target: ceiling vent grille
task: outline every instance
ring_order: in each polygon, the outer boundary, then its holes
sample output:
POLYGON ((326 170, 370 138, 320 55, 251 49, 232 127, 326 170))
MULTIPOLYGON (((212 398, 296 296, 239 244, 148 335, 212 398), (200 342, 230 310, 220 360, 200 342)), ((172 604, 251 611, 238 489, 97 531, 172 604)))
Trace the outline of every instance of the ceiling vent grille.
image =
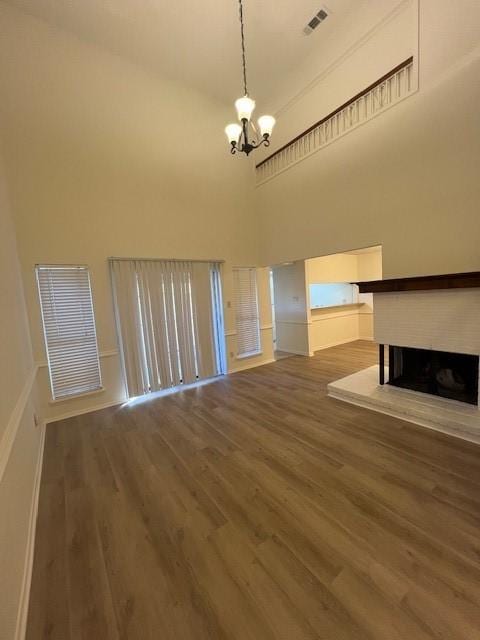
POLYGON ((313 30, 317 28, 319 24, 325 20, 329 16, 325 9, 321 8, 316 14, 309 22, 304 29, 304 34, 309 35, 313 32, 313 30))

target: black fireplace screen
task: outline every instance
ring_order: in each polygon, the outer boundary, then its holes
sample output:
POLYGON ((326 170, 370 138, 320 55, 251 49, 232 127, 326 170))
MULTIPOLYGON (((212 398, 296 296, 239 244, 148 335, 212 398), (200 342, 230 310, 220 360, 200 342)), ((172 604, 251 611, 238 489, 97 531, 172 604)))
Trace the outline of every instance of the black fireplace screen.
POLYGON ((472 404, 478 404, 479 357, 477 356, 405 347, 389 346, 389 384, 417 391, 431 394, 472 404))

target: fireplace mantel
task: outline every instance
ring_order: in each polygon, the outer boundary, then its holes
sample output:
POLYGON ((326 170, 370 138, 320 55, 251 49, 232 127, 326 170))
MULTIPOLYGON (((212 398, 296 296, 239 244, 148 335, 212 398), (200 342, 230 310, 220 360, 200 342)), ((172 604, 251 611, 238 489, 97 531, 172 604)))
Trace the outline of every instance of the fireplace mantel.
POLYGON ((427 290, 471 288, 480 287, 480 272, 474 272, 451 274, 447 274, 389 279, 364 282, 356 282, 359 288, 359 293, 376 293, 427 290))

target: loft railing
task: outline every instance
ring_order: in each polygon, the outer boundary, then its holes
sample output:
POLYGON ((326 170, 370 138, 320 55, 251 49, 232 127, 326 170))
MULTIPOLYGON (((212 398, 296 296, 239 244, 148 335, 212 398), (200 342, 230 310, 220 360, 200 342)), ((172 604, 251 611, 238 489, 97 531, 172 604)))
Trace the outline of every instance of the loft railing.
POLYGON ((256 165, 257 184, 261 184, 339 138, 405 98, 415 90, 413 79, 413 57, 410 57, 358 94, 313 125, 256 165))

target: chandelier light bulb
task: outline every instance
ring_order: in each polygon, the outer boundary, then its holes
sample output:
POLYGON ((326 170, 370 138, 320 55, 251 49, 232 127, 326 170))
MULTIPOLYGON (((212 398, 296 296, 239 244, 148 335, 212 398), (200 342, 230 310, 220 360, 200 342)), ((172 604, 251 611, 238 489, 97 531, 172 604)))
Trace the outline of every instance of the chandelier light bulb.
POLYGON ((263 115, 258 119, 258 123, 260 130, 261 135, 269 137, 272 133, 276 121, 274 117, 269 115, 263 115))
POLYGON ((243 74, 243 97, 236 100, 235 105, 237 112, 238 118, 241 124, 229 124, 225 129, 226 134, 230 144, 230 153, 233 155, 237 153, 243 153, 247 156, 254 150, 261 146, 270 147, 270 137, 276 120, 271 116, 265 115, 259 118, 258 122, 261 135, 260 140, 254 125, 250 123, 252 114, 255 108, 255 101, 249 97, 247 85, 247 74, 244 29, 243 10, 243 0, 238 0, 239 8, 242 66, 243 74), (250 137, 253 133, 253 139, 250 137))
POLYGON ((225 132, 230 143, 238 143, 242 129, 240 125, 236 123, 233 123, 226 126, 225 132))
POLYGON ((245 96, 236 100, 235 105, 237 111, 239 121, 245 119, 250 122, 251 115, 255 107, 255 101, 250 98, 246 95, 245 96))

